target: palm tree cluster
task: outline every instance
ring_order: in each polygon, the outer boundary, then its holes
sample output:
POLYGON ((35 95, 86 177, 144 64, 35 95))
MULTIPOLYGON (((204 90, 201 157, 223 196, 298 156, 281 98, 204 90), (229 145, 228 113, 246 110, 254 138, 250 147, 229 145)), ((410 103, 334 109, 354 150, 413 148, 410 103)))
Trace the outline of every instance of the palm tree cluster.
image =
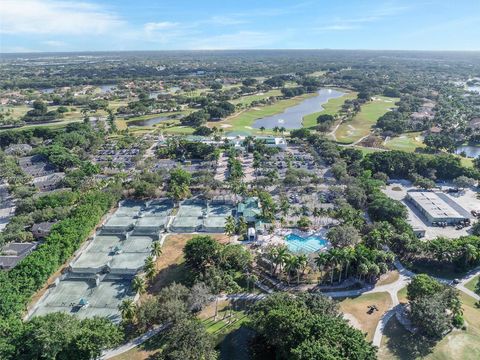
POLYGON ((333 248, 326 252, 319 253, 315 262, 321 272, 330 272, 330 283, 334 282, 334 274, 336 271, 338 278, 338 283, 350 275, 356 276, 360 281, 365 280, 371 281, 387 271, 394 260, 394 255, 390 252, 368 248, 363 245, 359 245, 355 247, 333 248))
POLYGON ((293 274, 296 278, 297 285, 299 284, 301 279, 305 274, 308 264, 308 257, 304 254, 292 254, 285 245, 280 246, 274 246, 270 248, 267 253, 267 257, 271 265, 271 275, 274 276, 279 275, 279 277, 285 276, 287 282, 289 285, 293 274))
POLYGON ((235 234, 241 235, 245 235, 247 231, 248 225, 243 217, 239 217, 236 221, 234 217, 230 215, 231 216, 227 216, 225 226, 225 232, 228 236, 232 236, 235 234))
POLYGON ((286 131, 286 128, 285 127, 281 127, 275 126, 273 129, 273 131, 275 134, 280 133, 283 135, 286 131))

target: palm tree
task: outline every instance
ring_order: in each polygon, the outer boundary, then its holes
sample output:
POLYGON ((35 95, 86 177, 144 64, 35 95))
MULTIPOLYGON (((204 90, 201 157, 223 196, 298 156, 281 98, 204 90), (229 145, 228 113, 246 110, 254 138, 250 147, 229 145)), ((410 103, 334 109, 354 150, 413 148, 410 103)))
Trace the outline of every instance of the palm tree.
POLYGON ((317 257, 315 259, 315 263, 321 273, 321 277, 323 278, 323 270, 325 266, 326 266, 328 262, 328 258, 327 253, 322 253, 324 252, 320 253, 319 253, 317 257))
POLYGON ((274 274, 276 273, 277 267, 279 267, 281 272, 283 266, 289 255, 290 255, 286 246, 278 246, 277 249, 276 255, 274 259, 275 268, 274 269, 274 274))
POLYGON ((368 267, 368 272, 370 277, 370 281, 372 280, 372 276, 374 278, 378 276, 380 273, 380 269, 378 265, 374 263, 370 263, 368 267))
POLYGON ((136 306, 133 300, 131 299, 125 299, 119 306, 118 308, 121 314, 122 318, 122 320, 126 322, 130 322, 134 319, 136 311, 136 306))
POLYGON ((351 263, 355 258, 355 254, 354 250, 350 247, 348 247, 343 249, 344 254, 344 258, 343 259, 345 263, 345 278, 349 277, 348 276, 348 270, 351 263))
POLYGON ((280 127, 279 131, 282 135, 286 132, 286 128, 284 127, 280 127))
POLYGON ((273 128, 273 132, 275 133, 279 132, 279 128, 280 127, 276 126, 273 128))
POLYGON ((231 215, 226 218, 225 229, 225 233, 229 236, 235 235, 236 229, 235 219, 231 215))
POLYGON ((358 269, 357 269, 360 276, 360 280, 362 280, 362 277, 365 277, 368 273, 369 269, 368 265, 364 263, 360 263, 358 266, 358 269))
POLYGON ((146 284, 144 278, 140 277, 141 276, 137 276, 133 279, 132 283, 132 287, 135 292, 140 294, 144 294, 146 291, 146 284))
POLYGON ((249 291, 249 283, 252 283, 252 292, 255 288, 255 284, 258 280, 258 277, 254 274, 252 273, 247 276, 247 291, 249 291))
POLYGON ((157 258, 161 255, 163 251, 161 245, 162 244, 158 241, 154 241, 151 245, 151 249, 150 253, 153 257, 157 258))
POLYGON ((330 255, 330 262, 332 266, 331 282, 333 282, 333 274, 336 269, 339 273, 339 277, 338 282, 341 282, 341 279, 343 267, 344 258, 343 257, 343 251, 340 249, 333 248, 329 251, 330 255))
POLYGON ((466 244, 463 250, 464 254, 465 263, 466 267, 469 263, 473 262, 478 259, 479 255, 479 253, 476 248, 476 247, 471 244, 466 244))
POLYGON ((292 272, 297 272, 298 274, 299 265, 297 256, 289 254, 290 255, 286 257, 284 261, 285 265, 284 269, 286 273, 287 277, 287 283, 290 284, 290 277, 292 272))
POLYGON ((263 126, 262 127, 261 125, 260 130, 262 133, 265 131, 265 127, 263 126))
POLYGON ((300 280, 300 272, 302 276, 303 276, 308 265, 308 257, 304 254, 302 254, 297 256, 298 265, 297 276, 297 284, 299 284, 300 280))
POLYGON ((273 247, 268 248, 267 254, 267 258, 269 259, 271 266, 271 276, 273 276, 276 268, 274 268, 275 260, 277 256, 278 248, 275 246, 271 246, 273 247))
POLYGON ((153 280, 156 274, 156 269, 155 262, 152 256, 149 256, 145 259, 144 270, 146 277, 149 281, 153 280))
POLYGON ((237 225, 237 233, 240 235, 244 235, 246 234, 248 229, 248 225, 243 216, 239 217, 237 225))

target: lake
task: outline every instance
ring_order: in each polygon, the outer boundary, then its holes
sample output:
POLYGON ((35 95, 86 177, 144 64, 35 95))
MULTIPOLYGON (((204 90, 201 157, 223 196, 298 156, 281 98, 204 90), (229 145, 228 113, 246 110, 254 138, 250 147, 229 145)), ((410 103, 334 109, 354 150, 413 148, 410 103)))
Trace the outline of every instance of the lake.
POLYGON ((110 92, 114 89, 116 85, 114 84, 108 84, 104 85, 100 85, 98 86, 103 94, 104 93, 110 92))
POLYGON ((256 120, 252 126, 257 129, 263 127, 271 129, 277 126, 286 128, 287 129, 296 129, 302 127, 302 121, 304 116, 324 110, 323 106, 321 105, 326 103, 331 99, 340 97, 344 95, 344 93, 336 90, 323 88, 318 91, 316 96, 304 100, 300 103, 286 109, 281 113, 256 120))
POLYGON ((39 90, 41 91, 41 92, 45 94, 49 94, 54 92, 55 88, 43 88, 39 90))
POLYGON ((166 121, 178 119, 179 117, 160 116, 152 118, 143 120, 128 122, 127 121, 127 125, 128 127, 139 126, 152 126, 161 122, 166 121))
POLYGON ((474 85, 470 86, 467 86, 467 89, 468 91, 480 93, 480 85, 474 85))
POLYGON ((478 158, 476 157, 480 156, 480 146, 468 145, 464 145, 457 147, 457 148, 455 152, 457 154, 464 152, 466 153, 467 157, 474 158, 478 158))

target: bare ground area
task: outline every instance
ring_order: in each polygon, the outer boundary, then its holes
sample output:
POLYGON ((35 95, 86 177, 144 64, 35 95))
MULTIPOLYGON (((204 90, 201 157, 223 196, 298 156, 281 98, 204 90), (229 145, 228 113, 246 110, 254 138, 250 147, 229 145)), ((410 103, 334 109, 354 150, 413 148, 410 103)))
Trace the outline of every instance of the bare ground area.
POLYGON ((347 298, 339 303, 340 309, 348 320, 350 320, 351 325, 358 328, 367 334, 367 340, 371 341, 375 332, 375 330, 380 319, 383 315, 391 306, 391 300, 390 295, 386 292, 379 293, 365 294, 355 298, 347 298), (369 314, 368 305, 376 305, 379 310, 369 314))
MULTIPOLYGON (((203 235, 205 234, 173 234, 167 236, 164 241, 162 249, 162 253, 158 258, 156 266, 157 266, 158 273, 149 289, 149 294, 156 294, 164 287, 174 282, 180 282, 184 279, 185 273, 183 254, 183 249, 187 241, 196 236, 203 235)), ((222 243, 227 243, 229 240, 228 236, 221 234, 208 234, 213 238, 222 243)))

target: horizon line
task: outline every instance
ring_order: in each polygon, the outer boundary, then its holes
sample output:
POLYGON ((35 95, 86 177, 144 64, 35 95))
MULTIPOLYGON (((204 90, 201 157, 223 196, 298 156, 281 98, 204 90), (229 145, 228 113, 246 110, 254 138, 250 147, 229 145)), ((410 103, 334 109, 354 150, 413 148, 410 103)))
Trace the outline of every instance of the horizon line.
POLYGON ((385 49, 363 48, 285 48, 267 48, 263 49, 257 48, 240 48, 236 49, 163 49, 129 50, 77 50, 55 51, 39 51, 11 52, 4 52, 0 51, 0 55, 43 54, 88 53, 105 53, 122 52, 126 53, 141 52, 218 52, 241 51, 367 51, 404 52, 452 52, 450 53, 459 52, 468 52, 472 53, 479 52, 480 54, 480 49, 385 49))

